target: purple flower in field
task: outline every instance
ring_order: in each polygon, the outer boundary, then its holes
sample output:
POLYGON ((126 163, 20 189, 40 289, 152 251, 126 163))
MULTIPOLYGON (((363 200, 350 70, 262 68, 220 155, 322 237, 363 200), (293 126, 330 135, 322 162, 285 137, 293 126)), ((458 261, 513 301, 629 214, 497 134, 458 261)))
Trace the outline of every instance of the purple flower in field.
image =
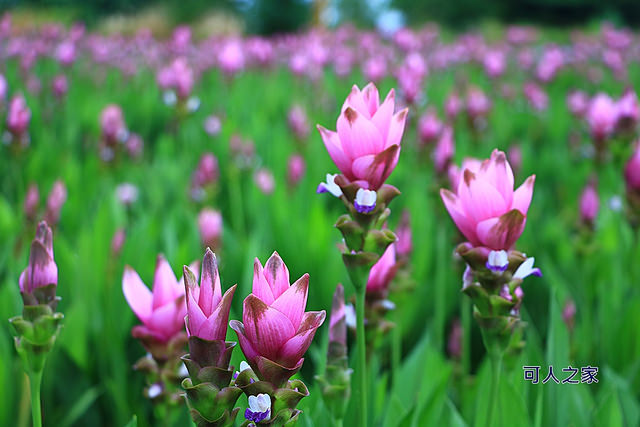
POLYGON ((204 125, 205 132, 210 136, 215 136, 219 134, 221 130, 222 125, 221 120, 218 116, 212 114, 208 116, 205 120, 204 125))
POLYGON ((436 173, 443 174, 448 171, 455 152, 455 143, 453 135, 453 128, 450 126, 446 126, 443 130, 433 152, 433 157, 436 173))
POLYGON ((301 180, 305 173, 306 165, 304 158, 298 154, 294 154, 289 157, 287 164, 287 175, 288 181, 290 186, 294 186, 301 180))
POLYGON ((289 111, 287 118, 288 123, 289 127, 295 136, 298 140, 303 141, 307 139, 309 135, 310 129, 306 113, 302 107, 298 105, 294 105, 289 111))
POLYGON ((32 242, 31 247, 28 266, 22 272, 19 279, 20 290, 22 294, 31 295, 38 288, 45 287, 51 285, 57 286, 58 282, 58 269, 54 260, 52 231, 45 221, 41 221, 38 225, 35 238, 32 242))
POLYGON ((15 139, 20 140, 26 135, 31 118, 31 111, 27 105, 24 97, 20 94, 13 97, 10 102, 6 120, 7 130, 12 134, 15 139))
POLYGON ((582 91, 577 90, 570 92, 567 96, 567 105, 569 110, 574 116, 579 117, 583 117, 586 113, 589 107, 589 98, 587 94, 582 91))
POLYGON ((108 104, 102 111, 100 117, 100 122, 103 142, 107 145, 113 146, 120 142, 124 141, 128 135, 128 132, 124 120, 122 110, 118 105, 112 104, 108 104))
POLYGON ((591 178, 585 187, 580 198, 580 216, 582 223, 592 226, 597 216, 599 208, 599 199, 597 191, 597 187, 595 178, 591 178))
POLYGON ((37 184, 34 183, 30 184, 24 200, 24 213, 28 220, 33 221, 36 219, 38 209, 39 201, 39 192, 37 184))
POLYGON ((59 74, 53 79, 52 86, 52 90, 55 96, 59 99, 63 98, 67 94, 68 90, 68 84, 67 77, 63 74, 59 74))
POLYGON ((245 66, 245 56, 241 42, 238 40, 230 40, 223 46, 218 55, 218 61, 223 72, 228 75, 233 75, 242 70, 245 66))
POLYGON ((275 188, 275 180, 273 175, 271 171, 265 168, 261 168, 256 172, 254 176, 254 180, 257 186, 262 193, 268 195, 272 194, 275 188))
POLYGON ((198 214, 198 227, 201 240, 204 246, 213 248, 219 251, 223 227, 223 218, 221 212, 210 208, 205 208, 198 214))
POLYGON ((421 116, 418 123, 418 132, 421 142, 425 144, 433 142, 436 140, 442 131, 443 127, 443 123, 439 119, 435 110, 436 109, 429 109, 426 113, 421 116))
POLYGON ((63 206, 67 199, 67 188, 62 180, 55 181, 47 199, 47 204, 45 216, 45 220, 52 225, 56 225, 60 218, 60 213, 63 206))
POLYGON ((621 98, 616 102, 617 112, 617 119, 616 128, 620 131, 624 132, 633 130, 640 119, 640 106, 636 92, 632 89, 627 89, 621 98))
POLYGON ((609 137, 614 132, 616 123, 618 119, 618 110, 616 104, 611 97, 603 93, 599 93, 591 100, 587 111, 586 116, 591 132, 592 137, 597 141, 603 141, 609 137))

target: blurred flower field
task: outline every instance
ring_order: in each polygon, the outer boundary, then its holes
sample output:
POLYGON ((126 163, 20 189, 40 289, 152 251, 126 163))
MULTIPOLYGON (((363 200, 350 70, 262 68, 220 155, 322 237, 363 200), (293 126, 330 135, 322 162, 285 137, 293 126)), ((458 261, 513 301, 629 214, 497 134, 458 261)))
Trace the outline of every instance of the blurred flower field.
MULTIPOLYGON (((203 306, 203 289, 219 277, 223 294, 234 285, 226 341, 240 342, 231 353, 229 373, 244 392, 234 405, 240 409, 235 421, 277 424, 278 386, 309 392, 288 414, 301 426, 363 425, 362 396, 369 425, 633 426, 640 423, 640 107, 635 88, 640 84, 640 35, 605 24, 598 31, 549 32, 531 27, 505 27, 499 37, 464 32, 456 37, 441 33, 436 26, 400 30, 390 37, 346 26, 272 38, 218 36, 201 41, 181 26, 167 39, 157 39, 142 29, 134 36, 102 36, 79 25, 67 28, 52 23, 33 30, 15 30, 8 14, 0 21, 0 316, 6 320, 23 312, 22 270, 33 267, 34 246, 48 259, 48 235, 39 222, 44 219, 51 228, 59 301, 54 309, 64 314, 54 347, 48 353, 41 388, 43 426, 99 425, 188 425, 192 421, 179 383, 188 374, 177 357, 188 353, 182 316, 158 325, 149 320, 158 300, 178 298, 183 305, 186 275, 189 336, 209 318, 225 317, 203 306), (263 311, 296 307, 286 314, 294 327, 283 340, 304 336, 310 346, 278 353, 278 367, 305 361, 290 379, 259 365, 260 357, 271 354, 270 341, 251 334, 263 311), (349 255, 376 254, 366 288, 364 390, 355 331, 360 292, 349 255), (502 358, 501 377, 494 389, 486 329, 488 317, 509 322, 508 338, 515 337, 502 358), (462 221, 451 199, 464 201, 463 188, 474 178, 497 181, 462 208, 462 221), (375 144, 387 144, 373 152, 359 153, 358 143, 376 145, 367 137, 372 123, 389 133, 375 144), (338 366, 352 397, 329 395, 327 385, 338 366), (475 223, 514 211, 506 231, 485 230, 475 223), (363 156, 383 155, 384 172, 355 166, 363 156), (156 366, 162 358, 150 342, 168 344, 177 365, 156 366), (249 400, 245 386, 267 382, 274 386, 249 400), (332 311, 345 313, 346 338, 335 328, 332 311), (529 206, 520 207, 520 185, 534 192, 529 206), (509 172, 485 172, 506 163, 515 178, 508 190, 509 172), (578 368, 577 385, 563 382, 570 368, 578 368), (152 296, 138 287, 136 277, 149 288, 163 282, 152 296), (589 381, 584 368, 597 367, 596 381, 589 381), (349 355, 349 360, 336 356, 335 342, 349 355), (306 301, 287 289, 307 289, 306 301), (526 376, 539 366, 539 382, 526 376), (331 151, 333 137, 345 151, 331 151), (472 293, 469 289, 490 289, 493 294, 472 293), (204 319, 193 320, 199 303, 204 319)), ((0 425, 31 425, 30 389, 8 322, 0 329, 0 425)), ((228 295, 212 297, 223 308, 228 295)), ((258 325, 257 335, 275 333, 258 325)))

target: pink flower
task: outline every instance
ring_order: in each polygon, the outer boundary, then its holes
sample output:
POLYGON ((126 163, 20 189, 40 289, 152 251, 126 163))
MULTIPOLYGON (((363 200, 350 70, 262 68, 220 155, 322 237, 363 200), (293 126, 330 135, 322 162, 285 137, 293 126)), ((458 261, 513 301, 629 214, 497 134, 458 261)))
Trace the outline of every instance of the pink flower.
POLYGON ((52 234, 52 230, 44 220, 38 224, 35 238, 32 242, 31 247, 28 265, 22 272, 19 279, 19 285, 21 293, 30 295, 38 288, 45 287, 51 285, 57 286, 58 282, 58 269, 54 260, 52 234))
POLYGON ((209 208, 205 208, 198 214, 198 226, 202 243, 206 246, 211 247, 215 249, 219 249, 223 226, 223 221, 222 214, 218 211, 209 208))
POLYGON ((599 93, 591 100, 586 117, 589 124, 592 136, 595 139, 601 141, 610 136, 614 131, 618 116, 618 112, 616 104, 609 96, 603 93, 599 93))
POLYGON ((405 209, 402 213, 401 220, 396 230, 397 240, 395 244, 396 248, 396 253, 401 259, 404 258, 404 259, 408 258, 412 251, 413 247, 412 236, 412 232, 410 222, 410 215, 409 211, 405 209))
POLYGON ((446 114, 449 120, 453 120, 457 117, 461 110, 463 106, 462 101, 459 96, 456 92, 452 92, 448 97, 445 103, 445 108, 446 114))
POLYGON ((451 126, 446 126, 442 132, 433 152, 434 165, 437 173, 442 174, 446 172, 453 158, 455 151, 455 143, 453 135, 453 130, 451 126))
POLYGON ((439 119, 435 110, 431 109, 424 114, 420 117, 418 124, 418 131, 420 138, 421 142, 426 143, 433 142, 438 136, 442 130, 443 126, 442 122, 439 119))
POLYGON ((640 118, 640 106, 636 92, 632 89, 628 89, 618 101, 616 104, 618 116, 616 126, 620 130, 632 130, 639 120, 640 118))
POLYGON ((333 342, 341 344, 343 346, 347 346, 347 331, 345 307, 344 294, 344 289, 342 284, 338 284, 333 296, 330 318, 329 335, 329 343, 333 342))
POLYGON ((380 105, 378 90, 371 82, 362 91, 354 84, 352 91, 343 104, 342 111, 337 121, 337 132, 330 131, 318 125, 318 129, 331 158, 346 178, 352 181, 360 181, 361 186, 374 190, 379 189, 395 167, 399 158, 400 144, 408 112, 407 108, 394 114, 395 96, 393 88, 388 94, 384 102, 380 105))
POLYGON ((118 105, 112 104, 108 104, 102 111, 100 117, 100 122, 103 140, 110 144, 115 144, 126 132, 126 127, 124 121, 122 110, 118 105))
POLYGON ((441 197, 454 222, 463 235, 475 246, 484 246, 494 250, 509 250, 521 234, 525 225, 527 212, 531 201, 535 179, 535 175, 530 176, 517 190, 513 190, 514 177, 510 166, 503 151, 494 150, 490 159, 484 161, 478 170, 474 172, 469 169, 464 169, 457 188, 457 194, 445 189, 440 189, 441 197))
POLYGON ((596 183, 592 178, 582 192, 580 199, 580 217, 584 224, 592 224, 596 218, 599 208, 599 200, 597 192, 596 183))
POLYGON ((68 90, 68 82, 66 76, 63 74, 58 74, 54 79, 52 83, 52 89, 54 94, 57 98, 61 98, 65 96, 68 90))
POLYGON ((304 159, 301 155, 297 154, 292 154, 289 158, 287 165, 287 175, 290 186, 295 186, 300 180, 304 176, 306 165, 304 159))
POLYGON ((237 40, 231 40, 225 44, 219 52, 218 59, 221 69, 225 74, 232 75, 242 70, 245 65, 245 57, 241 43, 237 40))
POLYGON ((275 180, 272 172, 265 168, 261 168, 256 172, 254 176, 254 180, 260 191, 264 194, 268 195, 272 194, 275 188, 275 180))
POLYGON ((461 174, 465 169, 469 169, 471 172, 476 173, 480 168, 482 161, 478 159, 470 157, 463 159, 462 164, 460 168, 456 165, 451 165, 448 170, 448 176, 450 184, 452 189, 456 190, 459 185, 461 174))
POLYGON ((634 153, 628 161, 625 167, 624 175, 626 183, 627 189, 634 191, 640 191, 640 142, 636 142, 634 153))
POLYGON ((25 216, 31 221, 35 220, 37 214, 39 201, 39 192, 37 184, 33 183, 30 184, 26 195, 24 201, 24 208, 25 216))
POLYGON ((491 109, 491 101, 481 89, 472 86, 467 95, 467 111, 469 115, 473 118, 475 118, 487 115, 491 109))
MULTIPOLYGON (((131 267, 126 265, 122 282, 124 295, 132 310, 143 324, 135 326, 132 331, 133 336, 137 338, 149 337, 160 342, 168 342, 184 329, 184 318, 186 314, 185 297, 185 289, 182 279, 177 280, 169 264, 163 256, 159 255, 157 260, 152 292, 147 288, 138 275, 131 267)), ((194 268, 197 270, 197 263, 194 268)))
POLYGON ((226 337, 230 309, 233 296, 237 285, 232 286, 222 295, 216 259, 213 252, 207 247, 203 260, 200 286, 198 286, 196 277, 189 267, 184 266, 184 273, 187 305, 187 315, 185 322, 188 336, 193 336, 210 341, 219 340, 224 341, 226 337))
POLYGON ((31 116, 31 111, 27 106, 25 98, 21 95, 16 95, 11 99, 6 121, 8 130, 17 137, 21 136, 26 132, 30 122, 31 116))
POLYGON ((305 312, 308 291, 309 275, 305 274, 290 286, 288 269, 278 254, 274 252, 265 265, 264 270, 258 258, 254 263, 254 273, 252 293, 243 301, 243 322, 232 320, 229 325, 237 332, 240 346, 248 362, 260 379, 271 382, 277 387, 281 385, 302 366, 304 354, 310 345, 316 331, 325 319, 325 311, 305 312))
POLYGON ((588 95, 581 91, 573 91, 569 93, 566 100, 569 111, 576 117, 583 117, 586 113, 589 107, 589 100, 588 95))
POLYGON ((112 255, 116 256, 119 255, 125 242, 126 238, 126 233, 124 228, 118 228, 115 232, 112 238, 111 243, 111 249, 112 255))
POLYGON ((396 247, 395 243, 391 243, 387 248, 383 254, 373 266, 370 271, 366 287, 366 291, 369 293, 377 293, 386 291, 391 281, 395 276, 397 270, 396 263, 396 247))
POLYGON ((60 218, 60 213, 63 206, 67 199, 67 188, 62 180, 55 181, 47 199, 47 207, 45 215, 45 218, 47 222, 53 225, 57 224, 60 218))
POLYGON ((304 110, 298 105, 294 105, 289 111, 287 118, 288 123, 289 127, 298 140, 306 140, 309 134, 309 126, 307 116, 304 110))
POLYGON ((193 187, 200 188, 204 187, 216 181, 219 176, 219 167, 218 160, 214 154, 206 151, 201 157, 192 179, 192 183, 193 187))

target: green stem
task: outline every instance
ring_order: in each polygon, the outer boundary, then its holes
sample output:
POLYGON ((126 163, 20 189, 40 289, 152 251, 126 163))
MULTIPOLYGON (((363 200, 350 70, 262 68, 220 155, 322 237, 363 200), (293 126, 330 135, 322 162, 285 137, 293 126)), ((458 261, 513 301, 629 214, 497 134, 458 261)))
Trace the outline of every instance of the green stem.
POLYGON ((30 383, 32 414, 33 427, 42 427, 41 405, 40 396, 40 389, 42 377, 42 371, 37 372, 33 372, 28 374, 30 383))
POLYGON ((462 361, 462 373, 463 377, 470 373, 471 347, 471 299, 463 295, 461 309, 462 335, 462 353, 461 357, 462 361))
POLYGON ((365 427, 367 426, 367 407, 366 378, 367 374, 366 367, 366 346, 364 320, 365 306, 366 286, 359 284, 356 288, 357 295, 356 308, 356 315, 357 321, 356 326, 357 348, 358 359, 357 364, 359 383, 355 389, 359 412, 360 416, 359 425, 365 427))
POLYGON ((337 427, 343 427, 343 419, 341 418, 334 420, 334 426, 337 427))
POLYGON ((395 327, 392 330, 392 348, 391 359, 392 381, 392 387, 395 388, 398 384, 401 359, 402 336, 401 336, 399 315, 398 314, 395 327))
POLYGON ((491 369, 491 384, 489 405, 487 427, 491 427, 496 425, 496 416, 498 409, 501 370, 502 366, 502 352, 496 352, 494 353, 490 353, 491 369))

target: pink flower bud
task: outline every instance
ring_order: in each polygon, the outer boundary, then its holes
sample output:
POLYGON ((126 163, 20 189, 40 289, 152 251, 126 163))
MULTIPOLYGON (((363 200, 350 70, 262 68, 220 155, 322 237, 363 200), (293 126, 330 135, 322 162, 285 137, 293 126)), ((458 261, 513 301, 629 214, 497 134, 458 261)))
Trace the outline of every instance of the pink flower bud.
POLYGON ((563 320, 567 327, 570 333, 572 332, 575 324, 576 306, 573 300, 568 300, 565 304, 563 308, 562 315, 563 320))
POLYGON ((318 129, 330 156, 338 168, 346 178, 352 181, 359 181, 362 187, 375 190, 380 188, 397 164, 400 150, 400 144, 406 120, 408 109, 402 110, 394 114, 395 96, 393 88, 381 105, 377 88, 371 82, 362 91, 354 84, 352 91, 343 104, 342 111, 337 121, 337 132, 330 131, 318 125, 318 129))
POLYGON ((329 342, 337 342, 343 346, 347 346, 347 328, 345 310, 344 289, 342 285, 338 284, 333 296, 332 307, 330 316, 329 337, 329 342))
POLYGON ((307 116, 304 110, 298 104, 290 109, 289 113, 287 118, 289 127, 298 140, 302 141, 306 140, 309 134, 310 130, 308 121, 307 116))
POLYGON ((305 312, 308 292, 309 276, 305 274, 290 286, 288 269, 278 254, 274 252, 263 268, 257 258, 254 263, 254 273, 252 293, 243 301, 243 322, 232 320, 229 325, 237 333, 240 346, 249 364, 260 379, 270 382, 278 388, 300 369, 304 360, 303 356, 310 345, 316 331, 324 321, 326 315, 325 311, 313 312, 305 312))
POLYGON ((618 116, 616 126, 619 131, 632 131, 640 118, 640 107, 636 93, 633 89, 628 89, 618 101, 616 104, 618 116))
MULTIPOLYGON (((30 295, 38 288, 45 287, 51 285, 57 286, 58 282, 58 269, 54 259, 52 233, 51 229, 44 220, 38 224, 35 239, 32 241, 28 266, 22 272, 19 279, 19 284, 21 293, 30 295)), ((24 299, 26 303, 29 299, 24 299)))
POLYGON ((442 132, 433 152, 433 156, 435 169, 438 174, 443 174, 448 171, 455 152, 455 143, 453 135, 453 128, 450 126, 446 126, 442 132))
POLYGON ((31 117, 31 111, 27 106, 25 98, 21 95, 16 95, 11 99, 6 121, 8 130, 17 138, 21 137, 27 132, 31 117))
POLYGON ((100 122, 103 141, 109 145, 114 145, 119 141, 123 134, 126 134, 126 127, 123 116, 122 109, 118 106, 114 104, 109 104, 101 111, 100 122))
POLYGON ((410 222, 410 215, 409 211, 405 209, 402 213, 401 221, 396 230, 397 241, 395 242, 397 256, 402 259, 407 259, 410 255, 412 251, 413 247, 412 236, 412 232, 410 222))
POLYGON ((47 207, 45 215, 45 218, 48 223, 54 225, 58 223, 60 217, 60 213, 63 206, 67 199, 67 190, 65 185, 63 181, 57 180, 53 185, 51 190, 47 199, 47 207))
POLYGON ((640 141, 636 141, 635 146, 634 153, 628 161, 625 167, 624 175, 627 189, 633 192, 640 192, 640 141))
POLYGON ((463 105, 462 101, 459 96, 456 92, 452 92, 448 97, 445 103, 445 110, 448 120, 455 120, 458 115, 462 109, 463 105))
POLYGON ((208 152, 202 155, 193 176, 192 181, 193 186, 197 188, 201 188, 213 183, 219 178, 219 169, 218 160, 213 153, 208 152))
POLYGON ((366 287, 366 291, 369 293, 377 293, 386 292, 390 283, 395 276, 397 270, 396 261, 396 247, 395 243, 391 243, 387 248, 383 254, 373 266, 370 271, 366 287))
POLYGON ((294 154, 290 156, 287 164, 288 168, 288 175, 287 175, 290 186, 295 186, 302 178, 305 172, 306 166, 304 158, 298 154, 294 154))
POLYGON ((478 170, 474 172, 468 169, 463 169, 456 193, 441 188, 441 197, 450 215, 460 231, 469 241, 474 246, 484 246, 494 250, 507 250, 511 248, 524 229, 528 209, 531 201, 535 179, 534 175, 530 176, 517 190, 513 190, 514 179, 512 171, 504 153, 494 149, 490 159, 484 161, 478 170))
POLYGON ((131 133, 128 138, 125 144, 126 149, 130 157, 137 158, 141 156, 143 151, 144 146, 144 142, 139 134, 131 133))
POLYGON ((450 357, 457 360, 461 357, 462 353, 462 327, 459 320, 455 319, 451 326, 448 338, 447 345, 447 351, 450 357))
POLYGON ((217 250, 220 248, 220 244, 223 228, 223 220, 222 215, 219 211, 207 208, 205 208, 198 214, 198 224, 201 240, 204 246, 213 248, 217 250))
POLYGON ((261 168, 255 173, 254 180, 260 191, 264 194, 268 195, 272 194, 275 188, 275 182, 274 177, 271 171, 265 168, 261 168))
POLYGON ((567 99, 567 105, 569 110, 574 116, 579 117, 583 117, 586 113, 589 107, 589 98, 584 92, 580 91, 573 91, 568 94, 567 99))
POLYGON ((223 72, 228 75, 232 75, 235 74, 243 69, 245 65, 245 56, 241 42, 238 40, 231 40, 223 46, 218 55, 218 61, 223 72))
POLYGON ((66 94, 68 90, 68 82, 66 77, 63 73, 55 77, 52 83, 52 90, 54 94, 57 98, 63 98, 66 94))
POLYGON ((583 191, 580 198, 580 216, 581 220, 584 224, 591 225, 594 223, 599 209, 599 198, 597 192, 596 183, 595 179, 592 178, 586 186, 583 191))
POLYGON ((442 122, 439 119, 435 110, 431 109, 424 114, 420 117, 418 124, 418 132, 421 142, 425 143, 429 143, 435 141, 441 133, 443 126, 442 122))
POLYGON ((111 243, 111 251, 114 256, 118 256, 120 253, 124 244, 126 237, 126 233, 124 228, 118 228, 114 234, 111 243))
POLYGON ((187 314, 185 321, 188 336, 194 336, 204 340, 212 341, 217 340, 224 341, 226 336, 232 299, 237 285, 231 287, 222 295, 216 257, 208 247, 203 258, 200 286, 198 286, 196 276, 188 267, 184 265, 184 279, 186 292, 187 314))
MULTIPOLYGON (((521 169, 522 165, 522 151, 520 145, 513 145, 508 149, 507 156, 508 160, 515 174, 518 175, 521 169)), ((453 187, 456 188, 458 187, 453 187)))
POLYGON ((469 91, 467 95, 467 111, 470 117, 473 119, 486 116, 490 111, 492 106, 490 100, 480 88, 472 87, 469 91))
POLYGON ((64 66, 68 66, 72 64, 75 60, 76 56, 76 51, 75 44, 70 41, 66 41, 61 43, 58 47, 56 51, 56 57, 60 64, 64 66))
POLYGON ((609 96, 603 93, 599 93, 591 100, 587 111, 586 116, 591 132, 593 138, 598 141, 602 141, 608 138, 614 131, 618 116, 616 104, 609 96))
POLYGON ((34 221, 36 218, 38 209, 39 201, 39 193, 37 184, 33 183, 29 186, 24 202, 24 209, 25 215, 29 221, 34 221))

